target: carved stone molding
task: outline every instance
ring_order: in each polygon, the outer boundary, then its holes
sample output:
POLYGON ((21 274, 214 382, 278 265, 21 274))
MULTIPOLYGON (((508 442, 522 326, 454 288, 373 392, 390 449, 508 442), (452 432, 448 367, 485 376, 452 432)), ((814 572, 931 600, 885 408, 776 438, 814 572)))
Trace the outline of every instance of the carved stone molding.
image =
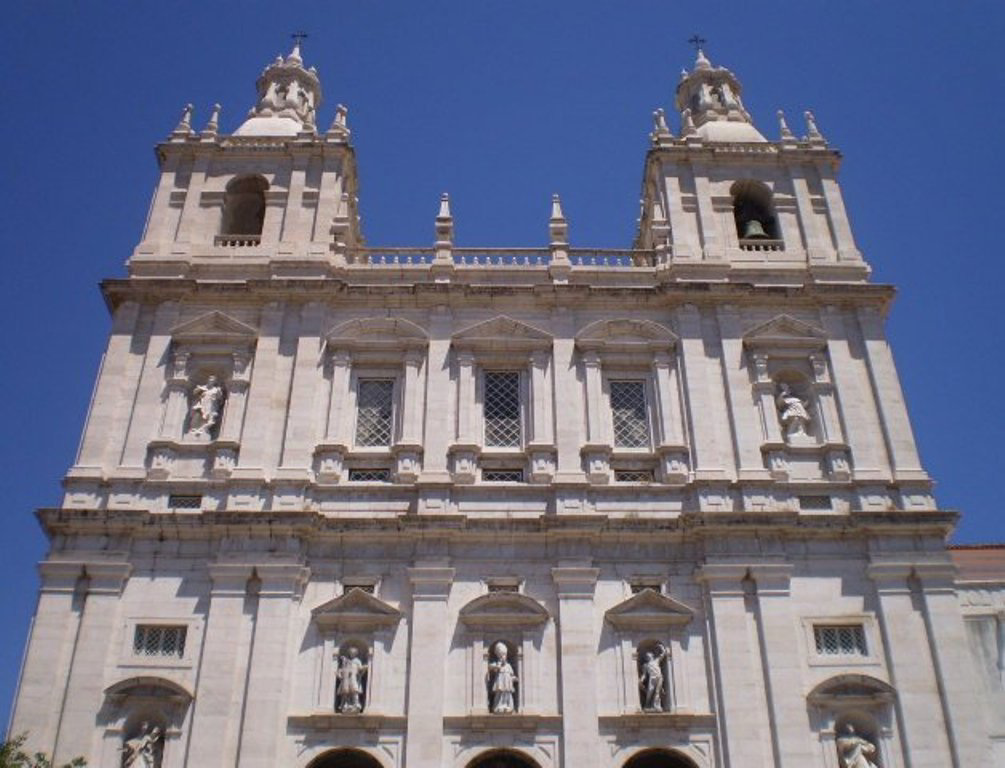
POLYGON ((402 615, 399 610, 361 589, 353 588, 344 594, 312 609, 312 618, 322 631, 329 632, 340 630, 353 631, 374 631, 392 627, 400 621, 402 615))
POLYGON ((523 628, 539 626, 547 622, 550 616, 547 610, 536 601, 529 597, 518 593, 508 592, 498 592, 487 594, 473 600, 460 610, 459 620, 469 628, 523 628))
POLYGON ((619 630, 644 630, 663 629, 687 624, 693 619, 694 611, 689 606, 673 598, 659 594, 653 590, 646 589, 611 608, 605 614, 605 619, 619 630))

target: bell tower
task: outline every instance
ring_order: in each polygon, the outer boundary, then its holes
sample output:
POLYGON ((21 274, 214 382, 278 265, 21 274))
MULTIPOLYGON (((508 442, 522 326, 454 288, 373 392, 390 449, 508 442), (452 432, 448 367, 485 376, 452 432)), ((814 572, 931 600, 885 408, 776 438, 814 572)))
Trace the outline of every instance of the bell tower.
POLYGON ((635 246, 658 251, 658 262, 689 279, 738 279, 783 284, 811 281, 863 282, 871 272, 854 241, 837 178, 841 156, 822 136, 811 113, 806 111, 806 135, 797 138, 779 111, 779 138, 770 141, 757 129, 742 100, 742 83, 732 71, 714 65, 699 47, 692 71, 682 71, 673 102, 680 115, 679 135, 672 134, 662 109, 656 111, 643 181, 642 214, 635 246))
POLYGON ((221 106, 215 104, 202 131, 192 129, 193 105, 187 105, 177 126, 155 149, 161 171, 143 236, 129 262, 130 275, 149 277, 232 274, 237 270, 317 277, 344 258, 345 251, 362 243, 357 203, 356 163, 347 122, 347 109, 339 103, 328 131, 318 131, 317 116, 322 103, 322 86, 315 67, 305 68, 299 37, 288 56, 279 56, 264 69, 256 83, 257 101, 232 135, 221 131, 221 106))

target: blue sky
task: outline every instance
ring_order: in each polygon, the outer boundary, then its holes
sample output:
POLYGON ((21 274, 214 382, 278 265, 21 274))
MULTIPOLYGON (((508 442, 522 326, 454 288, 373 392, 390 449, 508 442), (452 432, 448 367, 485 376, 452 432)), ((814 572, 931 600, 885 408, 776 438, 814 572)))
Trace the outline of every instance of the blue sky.
POLYGON ((534 245, 546 242, 550 194, 561 193, 574 245, 627 247, 631 241, 652 109, 666 107, 675 131, 672 95, 679 70, 694 60, 686 41, 696 30, 707 38, 710 59, 735 71, 743 82, 745 103, 766 136, 777 136, 775 111, 782 107, 799 133, 804 109, 814 109, 821 131, 846 155, 841 180, 858 242, 879 280, 900 289, 888 328, 926 467, 936 480, 940 506, 964 511, 957 541, 1005 540, 1001 506, 994 484, 1005 472, 999 429, 1005 428, 1002 295, 1004 247, 1005 4, 998 2, 705 2, 509 0, 393 2, 172 2, 7 2, 0 40, 9 72, 3 80, 2 252, 3 357, 10 366, 2 384, 7 428, 2 444, 3 551, 0 563, 6 620, 0 630, 0 717, 5 723, 38 586, 34 566, 46 549, 32 510, 59 501, 59 479, 72 462, 109 324, 97 282, 119 275, 140 234, 156 175, 152 146, 172 129, 185 102, 196 104, 195 127, 202 128, 214 101, 224 105, 220 129, 231 132, 254 101, 254 80, 268 60, 289 49, 289 32, 306 29, 305 60, 320 71, 325 94, 318 122, 327 127, 337 103, 346 103, 359 162, 364 229, 371 244, 430 244, 439 193, 449 190, 460 245, 534 245))

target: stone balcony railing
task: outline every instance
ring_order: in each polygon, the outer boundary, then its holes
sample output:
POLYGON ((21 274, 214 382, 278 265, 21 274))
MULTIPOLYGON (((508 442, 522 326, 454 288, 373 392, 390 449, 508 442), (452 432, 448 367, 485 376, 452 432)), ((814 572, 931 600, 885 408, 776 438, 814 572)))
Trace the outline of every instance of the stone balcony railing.
POLYGON ((260 245, 262 238, 260 234, 229 234, 227 235, 217 235, 214 239, 214 245, 218 246, 239 248, 242 247, 255 247, 260 245))
POLYGON ((756 251, 760 252, 779 251, 784 251, 784 241, 779 239, 751 238, 749 239, 739 239, 739 245, 740 249, 746 251, 756 251))
MULTIPOLYGON (((552 251, 547 248, 452 248, 450 252, 453 265, 458 266, 491 267, 546 267, 552 263, 552 251)), ((565 251, 571 265, 587 267, 654 267, 657 263, 657 252, 652 250, 610 249, 582 249, 570 248, 565 251)), ((428 265, 434 262, 436 251, 432 248, 392 247, 388 248, 359 248, 346 250, 346 262, 351 265, 390 266, 415 266, 428 265)))

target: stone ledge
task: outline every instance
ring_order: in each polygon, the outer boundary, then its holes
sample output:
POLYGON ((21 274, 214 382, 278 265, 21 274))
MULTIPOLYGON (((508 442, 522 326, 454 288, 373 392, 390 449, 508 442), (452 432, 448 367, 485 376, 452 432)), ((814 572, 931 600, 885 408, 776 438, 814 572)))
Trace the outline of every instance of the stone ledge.
POLYGON ((295 713, 288 716, 287 720, 290 726, 304 730, 367 730, 404 729, 407 723, 407 718, 403 715, 391 715, 366 712, 358 714, 344 714, 326 711, 295 713))
POLYGON ((453 716, 445 716, 443 720, 445 729, 482 731, 487 730, 536 730, 547 727, 560 729, 562 725, 562 716, 555 714, 525 713, 494 714, 484 713, 453 716))
POLYGON ((617 715, 599 715, 598 720, 601 728, 614 728, 645 729, 655 728, 664 729, 674 728, 683 729, 703 727, 704 728, 714 728, 716 719, 714 713, 699 713, 682 710, 667 712, 653 712, 649 713, 641 712, 625 713, 617 715))

